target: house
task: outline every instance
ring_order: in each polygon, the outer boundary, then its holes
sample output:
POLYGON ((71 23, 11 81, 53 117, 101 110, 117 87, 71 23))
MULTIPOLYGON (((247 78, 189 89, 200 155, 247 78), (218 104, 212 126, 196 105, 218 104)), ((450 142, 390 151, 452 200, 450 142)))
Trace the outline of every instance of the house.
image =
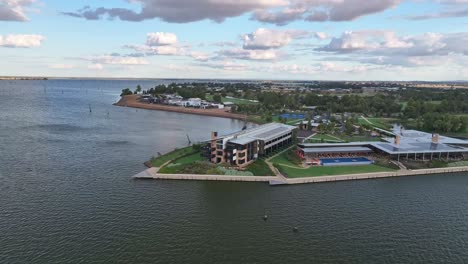
POLYGON ((184 106, 196 107, 200 107, 202 103, 202 100, 199 98, 190 98, 186 101, 186 105, 184 106))

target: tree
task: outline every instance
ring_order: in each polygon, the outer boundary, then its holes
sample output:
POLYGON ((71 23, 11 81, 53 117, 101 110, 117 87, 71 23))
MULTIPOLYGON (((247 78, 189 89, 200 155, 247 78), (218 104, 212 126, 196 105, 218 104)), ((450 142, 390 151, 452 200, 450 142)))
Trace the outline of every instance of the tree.
POLYGON ((142 89, 140 85, 137 85, 137 87, 134 93, 135 94, 136 94, 140 93, 142 89))
POLYGON ((345 124, 345 131, 346 135, 351 136, 352 134, 355 130, 354 125, 353 127, 352 121, 349 121, 352 119, 348 119, 345 124))
POLYGON ((222 103, 222 98, 219 94, 215 94, 213 97, 213 101, 217 102, 218 103, 222 103))
POLYGON ((124 88, 126 89, 123 89, 120 95, 121 96, 131 95, 133 94, 132 91, 128 88, 124 88))
POLYGON ((311 119, 308 119, 307 126, 307 130, 310 131, 312 130, 311 119))

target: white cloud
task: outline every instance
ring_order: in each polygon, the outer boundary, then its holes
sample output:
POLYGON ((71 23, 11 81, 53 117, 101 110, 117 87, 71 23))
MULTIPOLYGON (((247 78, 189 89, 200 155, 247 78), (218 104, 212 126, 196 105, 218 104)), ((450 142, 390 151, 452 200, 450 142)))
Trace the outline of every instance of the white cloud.
POLYGON ((207 61, 210 57, 211 56, 207 53, 203 52, 191 52, 190 55, 193 59, 200 61, 207 61))
POLYGON ((254 13, 252 19, 267 23, 271 23, 279 25, 284 25, 295 20, 318 21, 350 21, 358 18, 362 16, 378 13, 398 5, 402 0, 373 0, 369 1, 355 0, 290 0, 290 4, 282 9, 278 11, 260 10, 254 13))
MULTIPOLYGON (((105 56, 101 56, 86 58, 84 59, 93 62, 95 65, 100 64, 122 65, 148 65, 149 63, 148 61, 142 58, 132 57, 123 57, 117 56, 103 55, 105 56)), ((100 66, 95 66, 98 67, 100 66)))
POLYGON ((28 20, 28 19, 25 14, 24 9, 26 7, 31 5, 36 1, 34 0, 3 0, 1 1, 0 2, 0 21, 16 21, 23 22, 28 20))
POLYGON ((249 69, 250 68, 246 65, 241 63, 237 63, 230 61, 220 61, 222 62, 207 63, 199 64, 199 66, 207 67, 221 70, 230 71, 245 71, 249 69))
POLYGON ((158 55, 185 55, 186 53, 185 49, 177 46, 173 46, 169 45, 165 46, 158 46, 138 45, 127 45, 123 47, 127 48, 132 49, 138 52, 143 53, 147 56, 158 55))
POLYGON ((468 55, 468 47, 466 44, 468 41, 468 32, 441 34, 443 33, 426 33, 421 35, 398 37, 395 32, 389 31, 358 31, 354 32, 350 31, 342 33, 341 37, 334 38, 326 45, 317 49, 319 51, 325 51, 339 53, 364 53, 382 55, 396 55, 417 56, 448 55, 454 53, 462 55, 468 55))
POLYGON ((52 64, 48 65, 49 68, 54 69, 71 69, 75 68, 75 65, 69 64, 52 64))
POLYGON ((38 35, 24 35, 16 34, 18 35, 11 34, 13 35, 8 35, 4 36, 0 35, 0 47, 19 48, 30 48, 37 47, 41 46, 42 43, 45 38, 44 36, 38 35))
POLYGON ((88 69, 93 70, 103 70, 104 68, 102 64, 96 63, 94 64, 88 65, 88 69))
POLYGON ((294 30, 276 30, 270 29, 260 28, 250 34, 246 34, 242 36, 244 42, 243 47, 245 49, 257 50, 274 49, 280 48, 287 45, 294 39, 306 37, 310 34, 306 31, 294 30))
POLYGON ((177 42, 177 37, 175 34, 166 32, 157 32, 153 33, 149 33, 147 34, 147 38, 146 45, 151 46, 156 46, 175 45, 177 42))
POLYGON ((315 32, 314 35, 315 37, 321 40, 327 39, 328 37, 328 35, 324 32, 315 32))
POLYGON ((87 7, 75 12, 64 12, 63 14, 76 17, 81 17, 90 20, 100 19, 106 16, 112 18, 117 18, 128 21, 140 21, 157 18, 167 22, 180 23, 184 23, 209 19, 217 22, 221 22, 230 17, 236 17, 248 12, 256 10, 287 5, 289 3, 285 0, 189 0, 131 0, 131 2, 141 4, 141 12, 136 12, 130 9, 120 8, 107 8, 101 7, 94 9, 87 7))
POLYGON ((276 60, 282 57, 283 54, 276 50, 255 50, 235 49, 232 49, 228 50, 222 50, 217 52, 218 54, 218 58, 221 59, 230 59, 251 60, 257 60, 261 61, 276 60))

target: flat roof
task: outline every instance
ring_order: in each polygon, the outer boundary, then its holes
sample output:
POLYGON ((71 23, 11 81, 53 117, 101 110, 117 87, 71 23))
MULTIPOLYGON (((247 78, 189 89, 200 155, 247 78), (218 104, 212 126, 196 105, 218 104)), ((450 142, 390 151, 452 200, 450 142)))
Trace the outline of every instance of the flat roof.
POLYGON ((252 142, 256 140, 262 140, 267 141, 276 138, 293 130, 297 127, 279 123, 271 123, 252 128, 246 130, 220 137, 223 138, 232 137, 229 142, 237 144, 246 144, 252 142))
POLYGON ((458 152, 468 152, 468 148, 457 146, 449 145, 441 143, 436 144, 432 143, 425 142, 427 143, 401 143, 397 145, 393 143, 380 143, 372 144, 372 146, 376 148, 389 154, 401 154, 422 153, 435 153, 458 152))
POLYGON ((364 147, 328 147, 326 148, 309 148, 303 149, 304 153, 347 153, 364 152, 368 153, 369 152, 373 152, 370 148, 364 147))

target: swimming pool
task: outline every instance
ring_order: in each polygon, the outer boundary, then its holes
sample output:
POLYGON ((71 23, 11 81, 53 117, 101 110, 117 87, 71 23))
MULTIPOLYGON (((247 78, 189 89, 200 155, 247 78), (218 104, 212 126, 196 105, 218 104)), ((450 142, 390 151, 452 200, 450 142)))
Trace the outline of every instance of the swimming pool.
POLYGON ((305 118, 305 114, 301 114, 289 113, 285 113, 278 116, 280 116, 280 117, 288 119, 303 119, 305 118))
POLYGON ((354 165, 369 165, 373 163, 373 161, 363 157, 359 157, 357 158, 332 158, 320 159, 322 165, 325 166, 335 166, 354 165))

